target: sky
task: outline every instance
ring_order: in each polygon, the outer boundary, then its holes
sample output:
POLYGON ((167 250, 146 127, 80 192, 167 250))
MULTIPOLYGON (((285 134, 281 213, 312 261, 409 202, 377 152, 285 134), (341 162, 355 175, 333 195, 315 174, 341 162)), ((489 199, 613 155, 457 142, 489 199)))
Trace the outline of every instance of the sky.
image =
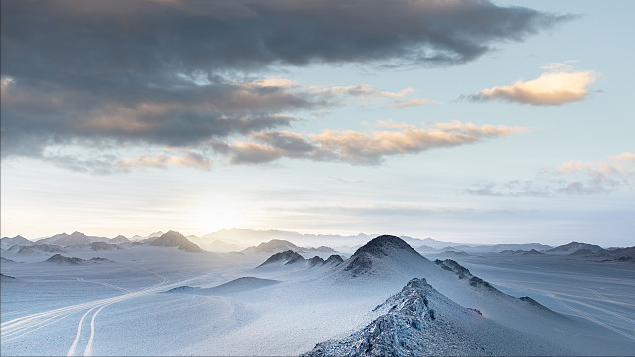
POLYGON ((635 9, 633 1, 560 1, 360 0, 78 1, 1 1, 1 235, 35 238, 76 231, 102 236, 133 235, 171 229, 200 236, 223 228, 277 229, 330 234, 384 233, 467 243, 537 242, 555 245, 577 240, 607 246, 629 246, 635 243, 635 114, 632 104, 635 49, 627 39, 635 30, 631 15, 635 9))

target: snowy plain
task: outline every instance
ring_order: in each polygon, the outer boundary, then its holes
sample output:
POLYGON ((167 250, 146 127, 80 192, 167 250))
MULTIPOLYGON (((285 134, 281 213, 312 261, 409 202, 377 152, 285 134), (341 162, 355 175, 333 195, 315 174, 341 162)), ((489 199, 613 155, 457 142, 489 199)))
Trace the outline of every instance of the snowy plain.
MULTIPOLYGON (((561 257, 546 255, 515 256, 511 257, 498 254, 487 254, 478 256, 450 256, 455 260, 471 270, 471 272, 496 286, 502 291, 514 296, 530 296, 543 305, 561 314, 578 317, 622 335, 628 340, 635 341, 635 265, 616 262, 604 262, 567 256, 561 257)), ((429 255, 429 259, 436 259, 443 256, 429 255)))
MULTIPOLYGON (((531 310, 513 298, 470 287, 434 263, 435 255, 428 260, 400 251, 373 263, 373 272, 352 279, 349 271, 332 266, 276 265, 258 268, 271 254, 211 253, 188 253, 176 248, 145 246, 132 246, 124 249, 98 251, 82 248, 67 248, 65 255, 87 259, 101 257, 113 261, 73 265, 44 262, 51 254, 21 254, 5 251, 1 255, 16 262, 2 262, 1 272, 16 279, 3 278, 1 288, 1 355, 297 355, 311 350, 316 344, 330 339, 343 338, 371 323, 381 313, 372 310, 398 291, 413 277, 423 277, 442 294, 462 306, 479 309, 485 318, 551 347, 552 354, 607 355, 631 355, 635 348, 635 264, 593 262, 556 256, 508 257, 494 254, 479 256, 452 257, 477 276, 491 283, 504 293, 517 297, 528 296, 561 315, 531 310), (245 276, 280 282, 221 290, 212 288, 245 276), (196 291, 169 293, 170 289, 184 286, 200 288, 196 291)), ((536 350, 529 347, 517 351, 520 356, 536 350)))

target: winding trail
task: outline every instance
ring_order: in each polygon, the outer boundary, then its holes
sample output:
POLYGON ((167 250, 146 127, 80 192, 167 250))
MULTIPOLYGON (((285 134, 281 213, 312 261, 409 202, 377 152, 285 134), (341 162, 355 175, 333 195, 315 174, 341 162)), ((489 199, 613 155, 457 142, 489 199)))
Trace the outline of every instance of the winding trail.
MULTIPOLYGON (((107 306, 126 300, 155 292, 163 288, 169 281, 169 279, 155 272, 151 272, 162 280, 157 283, 134 292, 130 292, 130 290, 118 288, 122 291, 126 290, 129 293, 109 298, 96 300, 38 313, 28 315, 5 322, 0 325, 0 337, 4 343, 27 335, 44 327, 59 321, 79 312, 85 311, 78 323, 76 336, 68 351, 67 356, 74 356, 81 340, 84 321, 90 315, 90 335, 87 343, 84 349, 83 355, 88 356, 92 354, 92 349, 96 331, 95 326, 95 320, 98 314, 107 306)), ((118 287, 103 283, 102 285, 108 286, 117 289, 118 287)), ((78 281, 88 282, 79 279, 78 281)))

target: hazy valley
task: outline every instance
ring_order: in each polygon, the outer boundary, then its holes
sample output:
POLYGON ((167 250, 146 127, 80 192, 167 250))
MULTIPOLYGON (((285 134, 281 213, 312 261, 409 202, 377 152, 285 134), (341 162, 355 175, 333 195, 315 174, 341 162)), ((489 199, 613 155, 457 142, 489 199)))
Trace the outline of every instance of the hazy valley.
POLYGON ((20 237, 2 238, 2 331, 2 355, 430 355, 629 355, 635 347, 635 321, 633 249, 604 248, 578 243, 555 247, 536 244, 466 245, 407 237, 381 236, 324 236, 275 231, 225 230, 204 237, 184 236, 177 232, 160 232, 144 237, 91 237, 78 232, 31 241, 20 237))

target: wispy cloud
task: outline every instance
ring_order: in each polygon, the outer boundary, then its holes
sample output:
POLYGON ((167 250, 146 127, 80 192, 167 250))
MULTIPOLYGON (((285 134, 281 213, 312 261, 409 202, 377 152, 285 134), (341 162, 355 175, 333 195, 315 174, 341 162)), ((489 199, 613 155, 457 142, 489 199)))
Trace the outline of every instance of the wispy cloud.
POLYGON ((212 167, 213 161, 208 157, 202 154, 188 150, 181 150, 183 151, 182 155, 177 155, 162 153, 156 154, 152 156, 143 155, 139 155, 132 159, 125 158, 118 160, 118 166, 122 169, 127 171, 131 170, 147 168, 161 168, 163 169, 174 166, 193 168, 204 170, 210 170, 212 167))
POLYGON ((411 88, 406 88, 398 92, 394 92, 376 89, 366 84, 361 84, 359 85, 323 87, 317 86, 309 86, 308 90, 314 93, 325 100, 342 102, 347 101, 375 102, 386 99, 402 98, 415 91, 411 88))
POLYGON ((539 172, 535 180, 523 181, 514 180, 503 184, 486 183, 477 185, 467 189, 468 193, 478 195, 506 197, 531 196, 551 196, 557 194, 603 194, 623 190, 635 190, 635 153, 625 152, 616 156, 612 156, 607 159, 596 162, 578 161, 566 161, 556 168, 544 169, 539 172))
POLYGON ((589 70, 583 71, 573 71, 570 66, 564 64, 553 64, 546 67, 551 70, 542 74, 539 78, 527 81, 520 80, 510 85, 504 86, 497 86, 483 90, 466 98, 476 101, 501 100, 539 106, 549 106, 565 104, 584 100, 589 94, 588 87, 598 78, 598 73, 589 70))
POLYGON ((523 181, 513 180, 501 185, 497 185, 492 183, 485 183, 476 185, 466 190, 469 194, 484 196, 507 197, 543 197, 550 196, 552 193, 548 187, 538 186, 536 182, 530 181, 523 181))
POLYGON ((318 134, 302 134, 286 131, 264 132, 252 134, 247 142, 222 143, 216 142, 212 143, 214 148, 228 156, 230 162, 237 164, 253 164, 269 162, 285 157, 290 158, 301 158, 319 161, 342 161, 354 164, 367 165, 376 165, 382 162, 386 156, 417 153, 434 148, 458 146, 479 142, 491 138, 526 132, 527 128, 486 125, 479 126, 472 123, 455 122, 451 123, 441 123, 429 128, 422 128, 406 124, 397 124, 393 122, 381 122, 385 126, 389 126, 398 131, 380 130, 365 132, 349 130, 338 131, 326 130, 318 134))
POLYGON ((431 105, 435 102, 431 100, 426 98, 418 98, 414 99, 401 101, 395 101, 389 104, 393 107, 399 107, 397 108, 408 107, 418 106, 431 105))
POLYGON ((184 149, 173 149, 163 152, 148 154, 139 154, 132 158, 121 157, 116 154, 108 153, 84 152, 81 154, 77 152, 78 147, 74 147, 71 151, 67 147, 59 146, 53 149, 47 148, 43 154, 43 158, 48 162, 55 166, 65 169, 77 172, 90 174, 105 175, 117 173, 125 173, 147 169, 166 169, 172 167, 190 168, 207 171, 211 170, 213 166, 213 160, 205 154, 190 150, 184 149))

